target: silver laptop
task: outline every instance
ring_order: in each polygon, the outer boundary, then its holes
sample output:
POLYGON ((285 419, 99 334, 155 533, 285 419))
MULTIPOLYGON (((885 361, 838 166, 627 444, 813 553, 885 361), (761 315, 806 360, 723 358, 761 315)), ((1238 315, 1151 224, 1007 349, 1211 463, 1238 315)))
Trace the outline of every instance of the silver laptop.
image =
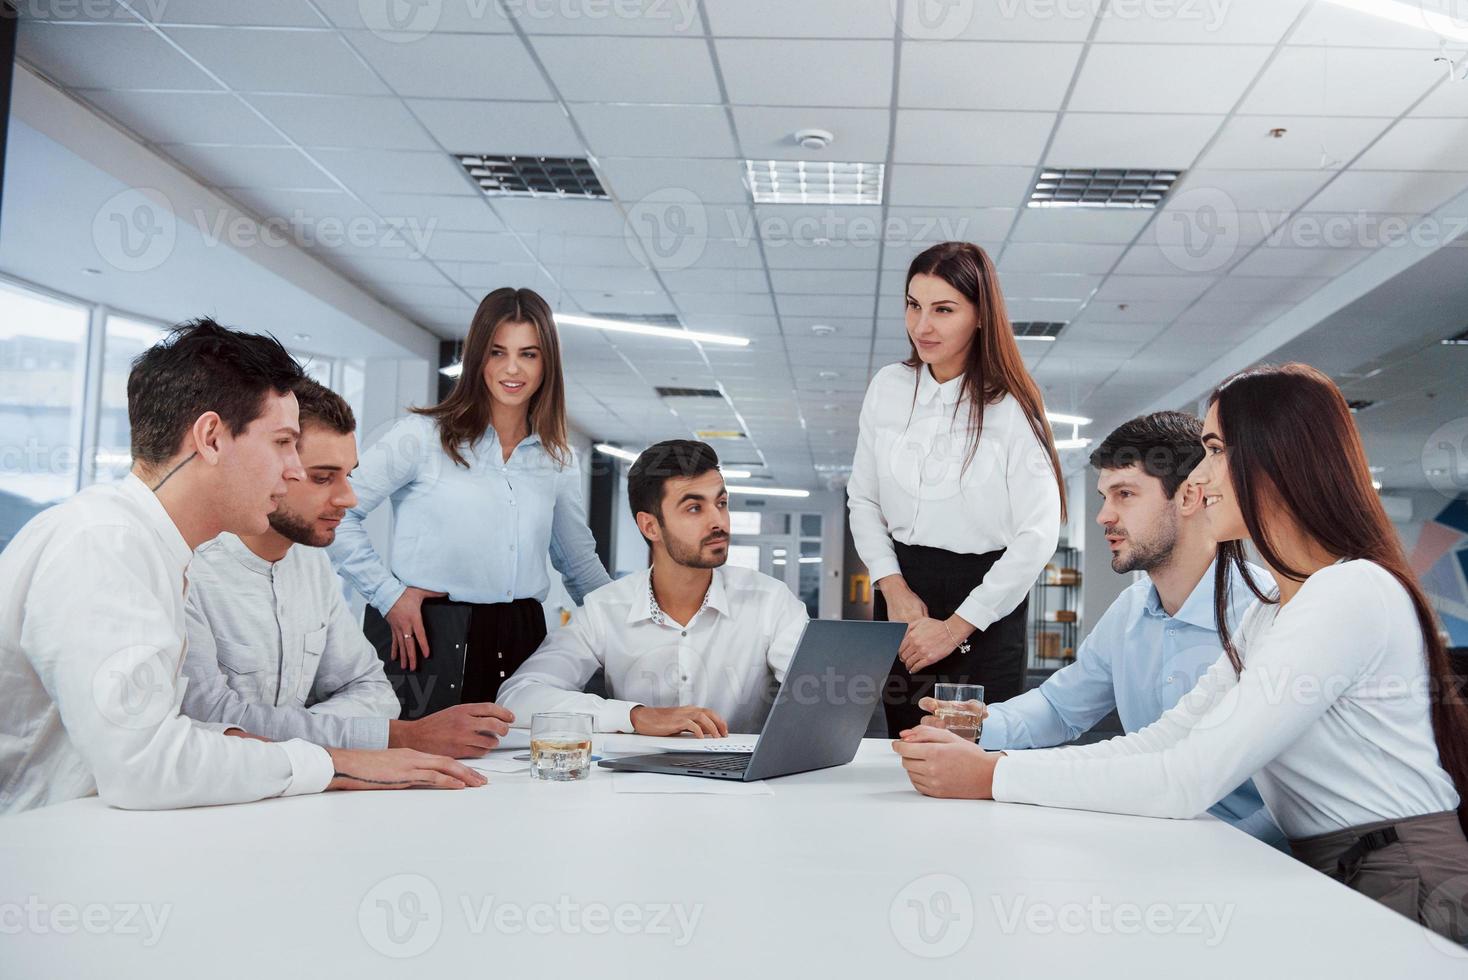
POLYGON ((753 752, 672 751, 599 761, 599 765, 612 770, 662 773, 750 781, 842 765, 851 761, 868 726, 906 630, 904 623, 821 620, 808 622, 753 752))

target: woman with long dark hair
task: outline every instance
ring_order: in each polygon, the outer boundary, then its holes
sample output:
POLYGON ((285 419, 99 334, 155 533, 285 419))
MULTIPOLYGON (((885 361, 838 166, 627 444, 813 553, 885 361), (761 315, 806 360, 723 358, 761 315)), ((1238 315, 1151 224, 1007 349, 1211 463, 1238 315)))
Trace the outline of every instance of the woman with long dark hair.
POLYGON ((1026 659, 1027 593, 1054 552, 1065 511, 1065 487, 1039 387, 1026 370, 1009 321, 993 263, 981 246, 949 241, 927 248, 910 263, 905 285, 906 329, 912 352, 905 361, 882 368, 872 379, 861 410, 858 446, 848 487, 850 526, 856 548, 878 588, 874 617, 908 623, 908 631, 882 696, 889 733, 917 724, 922 714, 918 701, 938 682, 983 683, 988 701, 1005 700, 1022 692, 1026 659))
POLYGON ((535 650, 547 633, 541 604, 548 593, 547 552, 575 601, 611 580, 596 555, 580 489, 580 475, 567 441, 564 384, 557 332, 549 305, 533 290, 504 287, 486 294, 475 313, 464 345, 461 374, 448 396, 435 406, 414 409, 364 453, 351 481, 360 504, 344 516, 330 554, 338 570, 370 603, 365 629, 384 659, 409 719, 455 704, 495 701, 500 684, 535 650), (363 518, 389 498, 395 514, 391 569, 377 555, 362 525, 363 518))
POLYGON ((1099 744, 1012 755, 984 752, 935 727, 919 726, 895 744, 916 788, 928 795, 982 798, 1176 818, 1197 816, 1244 778, 1253 777, 1273 818, 1290 838, 1295 857, 1456 941, 1468 940, 1468 811, 1461 809, 1468 780, 1468 716, 1428 603, 1374 490, 1366 457, 1345 401, 1331 380, 1307 365, 1291 364, 1236 374, 1214 393, 1203 431, 1204 458, 1188 479, 1202 490, 1213 535, 1220 545, 1214 600, 1227 610, 1230 565, 1258 597, 1232 637, 1220 616, 1224 654, 1180 704, 1143 731, 1099 744), (1253 584, 1243 559, 1245 539, 1252 542, 1279 587, 1267 596, 1253 584))

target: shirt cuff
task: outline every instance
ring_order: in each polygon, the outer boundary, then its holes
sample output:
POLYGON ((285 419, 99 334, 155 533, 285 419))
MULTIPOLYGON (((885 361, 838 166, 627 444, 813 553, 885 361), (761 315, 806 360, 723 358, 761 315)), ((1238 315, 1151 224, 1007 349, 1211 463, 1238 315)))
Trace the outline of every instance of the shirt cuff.
POLYGON ((899 564, 895 556, 889 555, 867 563, 869 580, 874 585, 883 578, 901 573, 899 564))
POLYGON ((387 582, 375 591, 371 600, 371 605, 375 608, 385 617, 395 603, 406 591, 407 587, 396 578, 390 577, 387 582))
POLYGON ((959 605, 956 611, 957 615, 974 627, 976 631, 985 630, 999 618, 993 610, 980 602, 971 595, 959 605))
POLYGON ((300 739, 293 739, 284 742, 274 743, 284 750, 288 758, 292 771, 290 783, 280 795, 288 796, 318 793, 324 791, 333 778, 334 769, 330 756, 324 748, 300 739))
POLYGON ((389 719, 377 717, 355 717, 348 719, 347 732, 348 745, 343 747, 355 749, 380 750, 388 748, 389 732, 389 719))
POLYGON ((1009 736, 1008 730, 1009 726, 1005 712, 995 706, 989 708, 989 713, 984 720, 979 744, 981 748, 988 750, 997 750, 1002 749, 1006 746, 1009 736))
POLYGON ((633 709, 642 705, 638 702, 607 699, 596 713, 596 729, 600 732, 612 732, 635 733, 630 716, 633 709))

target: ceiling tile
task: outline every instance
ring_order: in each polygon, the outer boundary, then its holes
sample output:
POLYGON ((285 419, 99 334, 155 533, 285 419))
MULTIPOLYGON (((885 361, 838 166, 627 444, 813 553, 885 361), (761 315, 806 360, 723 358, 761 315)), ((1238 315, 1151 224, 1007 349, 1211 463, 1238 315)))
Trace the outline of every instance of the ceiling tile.
MULTIPOLYGON (((510 4, 519 26, 532 36, 564 34, 607 36, 640 35, 670 38, 702 35, 702 24, 695 4, 665 0, 617 0, 613 2, 546 3, 524 2, 510 4)), ((474 6, 474 0, 469 0, 469 6, 474 6)))
POLYGON ((445 150, 451 153, 483 153, 505 155, 575 157, 584 156, 584 148, 564 112, 554 103, 445 99, 409 99, 406 106, 445 150))
POLYGON ((395 91, 404 96, 442 97, 449 96, 474 99, 550 100, 551 92, 519 39, 509 35, 430 34, 407 43, 393 43, 370 31, 349 31, 344 35, 395 91))
POLYGON ((1061 299, 1080 301, 1086 299, 1102 283, 1102 276, 1096 275, 1030 273, 1009 271, 1000 273, 1000 284, 1006 298, 1061 299))
POLYGON ((1071 95, 1068 109, 1079 111, 1191 113, 1225 113, 1231 110, 1272 50, 1263 46, 1222 45, 1167 46, 1163 45, 1092 45, 1071 95))
POLYGON ((1232 275, 1253 276, 1281 276, 1293 278, 1312 276, 1339 276, 1372 253, 1370 249, 1329 247, 1303 248, 1275 247, 1263 245, 1241 260, 1231 271, 1232 275))
POLYGON ((1211 44, 1276 44, 1310 0, 1228 0, 1222 3, 1112 4, 1102 14, 1094 39, 1100 42, 1142 42, 1184 45, 1211 44))
POLYGON ((915 41, 950 41, 958 39, 998 42, 1027 41, 1082 41, 1086 39, 1094 22, 1095 3, 972 3, 966 2, 928 5, 912 2, 903 5, 902 31, 904 36, 915 41))
POLYGON ((160 148, 206 183, 215 187, 258 187, 306 189, 336 189, 330 178, 297 149, 286 147, 222 147, 170 144, 160 148))
POLYGON ((899 162, 944 164, 1039 165, 1056 119, 1053 113, 1027 112, 986 112, 912 109, 898 112, 893 159, 899 162))
MULTIPOLYGON (((504 17, 500 4, 478 0, 433 0, 412 6, 392 8, 380 0, 369 2, 362 0, 313 0, 338 27, 371 31, 389 43, 411 46, 432 32, 468 34, 479 33, 509 33, 514 29, 504 17), (399 22, 388 15, 409 15, 406 22, 399 22)), ((215 0, 234 3, 238 0, 215 0)))
POLYGON ((497 218, 483 196, 470 196, 399 194, 391 192, 370 192, 362 195, 364 201, 378 211, 384 218, 394 222, 414 217, 435 230, 497 232, 505 230, 504 223, 497 218))
POLYGON ((263 120, 232 94, 221 92, 200 93, 85 90, 78 93, 104 113, 131 130, 145 140, 156 143, 190 142, 212 144, 255 145, 282 145, 286 141, 263 120))
POLYGON ((233 90, 244 92, 294 92, 315 94, 386 95, 387 89, 335 32, 187 27, 166 29, 170 37, 233 90))
POLYGON ((360 194, 380 192, 474 196, 480 193, 470 182, 457 162, 440 153, 390 150, 312 149, 311 155, 350 188, 360 194))
POLYGON ((720 37, 764 37, 797 38, 803 37, 892 38, 895 28, 890 0, 803 0, 797 4, 785 0, 704 0, 703 5, 708 17, 712 33, 720 37))
POLYGON ((718 39, 714 46, 731 105, 799 105, 876 107, 889 106, 892 99, 891 81, 895 47, 891 41, 779 40, 718 39))
POLYGON ((961 208, 992 207, 1017 207, 1026 200, 1035 172, 1031 167, 977 167, 894 164, 888 172, 888 201, 894 205, 923 206, 949 206, 961 208))
POLYGON ((1061 104, 1081 52, 1081 45, 971 42, 914 42, 904 44, 900 75, 899 104, 905 108, 1004 109, 1052 111, 1061 104))
POLYGON ((1468 99, 1464 99, 1464 119, 1410 118, 1400 120, 1392 127, 1354 163, 1353 170, 1377 170, 1468 171, 1468 99))
POLYGON ((889 112, 884 109, 757 107, 736 106, 731 109, 742 150, 750 159, 782 159, 831 160, 855 162, 880 162, 886 160, 889 137, 889 112), (797 130, 813 127, 828 130, 836 137, 825 151, 810 151, 798 145, 792 136, 797 130))
POLYGON ((748 203, 750 196, 743 182, 743 169, 737 160, 619 158, 603 157, 598 162, 610 188, 624 202, 631 203, 655 193, 673 190, 690 192, 703 204, 748 203))
POLYGON ((1239 110, 1245 114, 1398 116, 1442 78, 1442 69, 1419 51, 1336 47, 1285 47, 1263 72, 1239 110))
POLYGON ((155 23, 166 25, 188 25, 192 24, 215 25, 285 27, 323 27, 322 20, 309 5, 301 0, 252 0, 248 3, 240 3, 235 0, 168 0, 162 3, 141 3, 134 5, 140 14, 155 23))
POLYGON ((1091 113, 1067 112, 1061 118, 1052 143, 1043 164, 1050 167, 1184 169, 1192 166, 1199 153, 1216 132, 1223 117, 1214 115, 1189 115, 1162 113, 1091 113))
POLYGON ((1068 243, 1099 243, 1126 244, 1134 240, 1155 213, 1144 209, 1078 209, 1026 208, 1021 211, 1011 236, 1012 241, 1030 241, 1068 243))
POLYGON ((210 91, 220 87, 186 57, 144 25, 116 25, 62 24, 28 21, 17 33, 17 58, 33 65, 62 85, 81 88, 143 88, 157 90, 180 90, 210 91))
POLYGON ((1206 168, 1273 170, 1307 170, 1338 169, 1350 161, 1389 125, 1385 119, 1365 117, 1290 116, 1236 116, 1224 125, 1217 140, 1199 163, 1206 168), (1270 131, 1276 128, 1286 129, 1282 138, 1270 137, 1270 131))
POLYGON ((1426 213, 1432 211, 1468 188, 1468 173, 1436 173, 1388 171, 1345 171, 1308 204, 1313 211, 1426 213))
POLYGON ((707 44, 702 38, 588 37, 535 37, 532 44, 563 99, 573 102, 683 103, 716 103, 721 100, 707 44))
POLYGON ((1083 274, 1103 274, 1108 272, 1125 250, 1125 246, 1108 244, 1065 244, 1011 243, 1005 247, 999 265, 1000 271, 1033 272, 1054 272, 1058 270, 1083 274))
POLYGON ((248 101, 299 145, 310 147, 330 147, 429 150, 438 149, 419 123, 395 97, 349 97, 253 94, 247 97, 248 101))
POLYGON ((709 106, 658 106, 576 105, 571 112, 585 135, 591 150, 596 156, 623 157, 735 157, 736 149, 724 108, 709 106))

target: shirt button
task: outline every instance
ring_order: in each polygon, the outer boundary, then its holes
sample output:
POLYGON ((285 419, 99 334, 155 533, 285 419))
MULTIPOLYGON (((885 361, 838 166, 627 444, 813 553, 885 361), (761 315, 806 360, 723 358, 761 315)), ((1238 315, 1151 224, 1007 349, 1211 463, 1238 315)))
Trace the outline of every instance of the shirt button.
POLYGON ((1167 683, 1174 683, 1176 679, 1176 675, 1169 675, 1167 678, 1167 683))
POLYGON ((681 633, 682 636, 686 637, 688 632, 684 629, 681 633))

